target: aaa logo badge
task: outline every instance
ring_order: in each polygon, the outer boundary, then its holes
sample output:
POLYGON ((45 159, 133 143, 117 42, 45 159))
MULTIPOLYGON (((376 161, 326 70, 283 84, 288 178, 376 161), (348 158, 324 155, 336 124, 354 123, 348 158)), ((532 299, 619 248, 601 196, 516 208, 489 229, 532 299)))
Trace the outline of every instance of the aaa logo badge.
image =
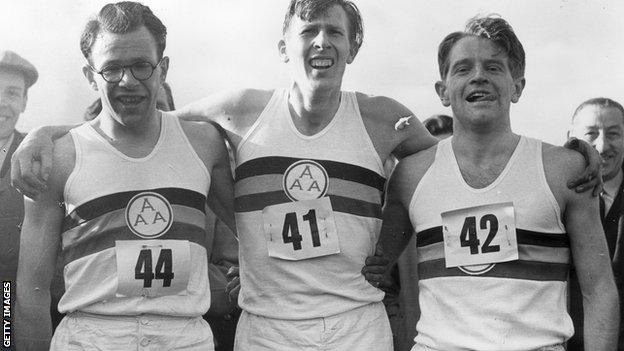
POLYGON ((302 160, 294 163, 288 167, 283 176, 283 188, 288 197, 293 201, 317 199, 323 197, 327 192, 329 184, 329 178, 325 169, 317 162, 309 160, 302 160))
POLYGON ((173 221, 172 219, 173 215, 171 206, 167 199, 158 193, 150 192, 143 192, 134 196, 127 204, 125 214, 127 225, 133 233, 142 238, 147 239, 153 239, 161 236, 167 232, 171 226, 173 221))

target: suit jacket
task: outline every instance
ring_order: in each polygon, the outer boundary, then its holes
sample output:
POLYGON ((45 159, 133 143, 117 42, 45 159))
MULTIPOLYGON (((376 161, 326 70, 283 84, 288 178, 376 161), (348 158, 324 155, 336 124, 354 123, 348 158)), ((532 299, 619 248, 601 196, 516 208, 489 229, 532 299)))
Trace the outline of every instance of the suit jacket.
POLYGON ((15 286, 20 239, 21 224, 24 216, 24 207, 23 198, 10 184, 10 165, 11 157, 17 147, 25 136, 15 130, 14 139, 10 146, 6 157, 3 163, 0 167, 0 267, 0 279, 12 281, 15 286))

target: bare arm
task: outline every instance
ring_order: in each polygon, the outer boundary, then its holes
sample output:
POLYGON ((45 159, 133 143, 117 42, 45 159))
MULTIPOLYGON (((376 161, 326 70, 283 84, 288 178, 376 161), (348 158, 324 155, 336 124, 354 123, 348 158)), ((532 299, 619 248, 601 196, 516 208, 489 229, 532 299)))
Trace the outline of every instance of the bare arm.
POLYGON ((435 154, 435 148, 430 148, 420 154, 406 157, 397 164, 388 182, 387 193, 382 218, 383 219, 380 237, 378 242, 376 255, 367 258, 366 265, 362 271, 368 281, 377 286, 379 285, 374 283, 383 283, 383 274, 394 264, 409 242, 413 234, 413 229, 409 215, 409 206, 414 192, 418 183, 432 162, 435 154))
POLYGON ((569 175, 576 174, 584 168, 584 162, 579 155, 559 148, 553 152, 545 153, 544 161, 548 182, 562 208, 566 230, 570 239, 571 252, 574 265, 578 275, 581 291, 583 296, 584 314, 584 334, 585 350, 616 350, 619 317, 618 298, 617 291, 614 281, 605 237, 599 217, 598 201, 589 192, 577 193, 568 189, 561 183, 561 179, 566 179, 569 175))
MULTIPOLYGON (((64 212, 62 205, 62 191, 66 177, 56 166, 51 172, 50 185, 41 195, 37 201, 25 199, 25 217, 21 234, 19 262, 17 277, 17 285, 19 289, 19 293, 16 303, 16 337, 18 349, 29 350, 47 350, 52 336, 50 313, 50 283, 53 276, 59 248, 61 228, 64 212)), ((65 166, 65 162, 55 158, 59 168, 65 166)), ((69 151, 67 157, 74 156, 69 151)))

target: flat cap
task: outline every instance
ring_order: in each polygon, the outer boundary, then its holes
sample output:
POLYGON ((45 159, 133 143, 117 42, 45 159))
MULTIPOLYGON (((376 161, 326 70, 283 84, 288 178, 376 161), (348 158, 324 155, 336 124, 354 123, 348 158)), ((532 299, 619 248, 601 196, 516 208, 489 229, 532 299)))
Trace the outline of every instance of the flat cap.
POLYGON ((27 90, 31 86, 37 81, 38 77, 38 73, 34 65, 33 65, 28 61, 14 52, 9 50, 0 50, 0 69, 6 69, 13 70, 21 72, 24 76, 25 81, 27 90))

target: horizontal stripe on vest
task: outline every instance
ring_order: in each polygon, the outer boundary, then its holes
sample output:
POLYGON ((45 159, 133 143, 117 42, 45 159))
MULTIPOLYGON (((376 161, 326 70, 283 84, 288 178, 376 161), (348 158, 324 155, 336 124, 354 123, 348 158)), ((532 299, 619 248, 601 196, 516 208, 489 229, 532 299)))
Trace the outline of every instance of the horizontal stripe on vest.
MULTIPOLYGON (((270 192, 257 194, 240 196, 235 198, 235 210, 237 213, 244 212, 258 211, 262 210, 267 206, 285 203, 292 202, 283 191, 270 192)), ((364 201, 339 196, 329 195, 332 207, 335 212, 339 212, 366 217, 381 218, 381 205, 364 201)))
MULTIPOLYGON (((545 262, 554 263, 561 263, 563 264, 570 263, 570 249, 566 247, 554 247, 519 244, 518 247, 518 255, 520 260, 527 261, 545 262)), ((417 248, 417 259, 419 263, 432 260, 441 259, 445 258, 444 251, 444 242, 441 242, 417 248)))
MULTIPOLYGON (((518 244, 534 245, 538 246, 557 247, 569 247, 569 239, 566 233, 545 233, 526 230, 516 228, 517 240, 518 244)), ((443 237, 442 226, 438 226, 421 231, 416 234, 417 246, 422 247, 440 242, 443 242, 443 237)))
POLYGON ((570 264, 521 261, 514 261, 498 263, 487 272, 479 275, 469 275, 456 267, 446 268, 444 259, 438 259, 425 262, 418 264, 418 273, 421 280, 434 278, 445 277, 459 276, 508 278, 541 281, 567 281, 570 264))
POLYGON ((165 197, 171 205, 177 204, 197 209, 205 213, 206 196, 197 192, 191 190, 178 188, 160 188, 156 189, 147 189, 110 194, 89 201, 79 206, 64 218, 62 231, 66 231, 84 222, 98 217, 108 212, 124 209, 130 200, 136 195, 143 192, 152 192, 157 193, 165 197))
MULTIPOLYGON (((106 249, 115 247, 115 241, 120 240, 147 240, 140 237, 131 232, 129 228, 125 227, 120 227, 108 230, 100 231, 98 235, 88 240, 77 245, 65 248, 62 252, 64 265, 69 263, 75 260, 106 249)), ((204 247, 206 246, 206 233, 204 228, 182 223, 178 223, 174 222, 169 230, 164 235, 152 239, 161 240, 185 240, 195 243, 204 247)))
MULTIPOLYGON (((62 233, 62 241, 63 249, 73 246, 92 239, 100 235, 102 231, 109 230, 115 230, 120 228, 127 227, 125 213, 125 209, 119 209, 102 215, 93 219, 83 222, 76 226, 62 233)), ((173 217, 173 221, 195 226, 201 228, 205 226, 205 214, 197 209, 179 205, 172 205, 173 217)))
POLYGON ((383 192, 386 179, 377 173, 369 169, 359 166, 351 164, 334 161, 301 158, 281 157, 276 156, 272 157, 263 157, 250 160, 242 164, 236 168, 235 177, 236 182, 243 179, 256 176, 270 174, 284 174, 288 167, 294 163, 301 160, 312 160, 322 165, 328 173, 329 178, 334 178, 347 180, 370 186, 377 189, 378 191, 383 192))
MULTIPOLYGON (((370 186, 342 179, 332 178, 329 182, 329 186, 327 194, 351 198, 373 203, 381 203, 382 199, 382 192, 370 186)), ((264 192, 283 191, 283 176, 280 174, 265 175, 250 177, 241 180, 236 183, 235 192, 235 196, 240 196, 258 193, 258 191, 264 192)))

